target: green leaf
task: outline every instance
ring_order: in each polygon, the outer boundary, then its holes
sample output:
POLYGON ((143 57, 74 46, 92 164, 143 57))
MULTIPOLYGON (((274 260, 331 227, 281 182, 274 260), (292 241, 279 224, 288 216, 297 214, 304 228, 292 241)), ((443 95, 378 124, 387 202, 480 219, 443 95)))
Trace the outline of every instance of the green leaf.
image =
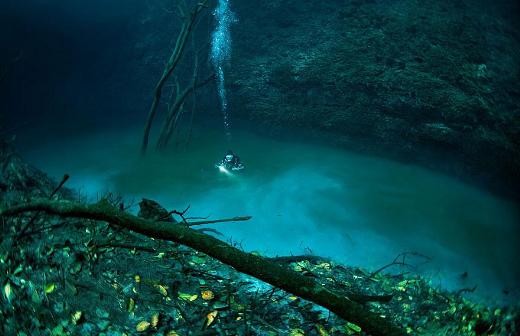
POLYGON ((349 322, 347 322, 346 326, 347 332, 349 331, 353 331, 358 333, 361 332, 362 328, 357 325, 353 323, 349 322))
POLYGON ((193 301, 197 299, 198 297, 198 295, 196 294, 182 293, 178 293, 178 297, 183 300, 186 301, 193 301))
POLYGON ((56 288, 56 284, 54 283, 50 283, 45 286, 44 290, 46 294, 49 294, 55 291, 56 288))

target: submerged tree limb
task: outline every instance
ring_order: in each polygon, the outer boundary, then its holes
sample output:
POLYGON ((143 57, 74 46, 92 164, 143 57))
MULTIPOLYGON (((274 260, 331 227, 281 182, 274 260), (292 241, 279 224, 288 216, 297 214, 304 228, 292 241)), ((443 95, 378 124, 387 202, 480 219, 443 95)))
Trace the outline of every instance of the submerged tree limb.
POLYGON ((205 220, 188 222, 187 224, 189 227, 199 225, 211 224, 218 223, 228 222, 245 221, 249 220, 253 217, 249 216, 242 216, 238 217, 228 218, 223 219, 211 220, 205 220))
POLYGON ((197 19, 202 10, 207 7, 208 0, 202 0, 194 7, 189 16, 183 23, 174 48, 161 77, 156 85, 154 91, 152 104, 148 113, 143 135, 141 147, 141 154, 145 155, 148 145, 150 132, 153 121, 157 113, 157 109, 162 95, 162 90, 165 84, 179 63, 185 51, 187 41, 197 22, 197 19))
POLYGON ((191 94, 196 90, 206 85, 215 79, 215 74, 211 74, 199 83, 194 79, 192 83, 181 93, 178 94, 175 101, 170 109, 169 108, 168 114, 161 130, 157 144, 157 149, 165 149, 169 142, 177 125, 179 119, 182 112, 183 105, 190 94, 191 94))
POLYGON ((413 252, 403 252, 398 254, 392 262, 387 264, 372 272, 368 277, 370 279, 372 278, 379 273, 388 268, 395 265, 405 266, 407 267, 414 268, 417 266, 407 263, 406 264, 406 259, 409 255, 410 256, 420 257, 426 260, 426 262, 431 260, 431 258, 422 254, 415 252, 411 251, 413 252))
POLYGON ((249 275, 302 298, 311 301, 328 309, 343 318, 358 325, 367 333, 371 335, 405 335, 403 331, 384 318, 375 313, 371 312, 360 303, 366 301, 366 296, 354 294, 342 295, 333 292, 317 282, 275 262, 259 256, 241 251, 218 239, 195 230, 183 225, 148 220, 134 216, 118 209, 105 200, 91 205, 85 205, 75 202, 65 201, 39 200, 32 202, 0 210, 0 217, 14 216, 31 211, 41 211, 63 217, 80 218, 103 221, 158 239, 168 240, 187 246, 204 253, 234 268, 238 271, 249 275))

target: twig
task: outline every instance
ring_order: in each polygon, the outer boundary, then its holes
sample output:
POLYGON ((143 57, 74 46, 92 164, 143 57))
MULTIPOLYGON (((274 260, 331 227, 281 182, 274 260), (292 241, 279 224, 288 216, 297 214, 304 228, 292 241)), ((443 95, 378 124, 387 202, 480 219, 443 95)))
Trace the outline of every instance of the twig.
POLYGON ((33 235, 41 233, 48 230, 55 229, 62 227, 66 225, 70 225, 68 224, 70 223, 62 222, 61 223, 53 225, 42 227, 38 229, 31 231, 27 231, 21 234, 16 235, 19 239, 22 238, 33 235))
POLYGON ((477 285, 473 286, 475 287, 469 288, 463 288, 458 290, 455 295, 458 296, 464 293, 470 293, 474 292, 477 288, 477 285))
POLYGON ((71 177, 67 174, 64 174, 64 175, 61 181, 58 185, 52 192, 49 197, 50 200, 63 186, 68 180, 71 177))
POLYGON ((183 271, 183 272, 192 274, 204 276, 209 278, 213 278, 215 280, 231 281, 231 279, 220 276, 218 274, 214 274, 204 271, 191 268, 186 266, 183 271))
MULTIPOLYGON (((19 239, 26 236, 26 233, 29 227, 33 224, 36 219, 41 213, 42 212, 38 211, 32 217, 21 229, 18 234, 17 237, 19 239)), ((60 190, 70 177, 68 174, 64 174, 63 178, 62 179, 58 185, 51 193, 48 197, 50 201, 56 193, 60 190)))
POLYGON ((186 217, 186 220, 204 220, 209 218, 211 216, 207 215, 209 216, 192 217, 186 217))
POLYGON ((187 221, 185 217, 184 216, 187 212, 190 209, 191 205, 188 205, 186 209, 181 212, 174 210, 170 211, 162 217, 158 219, 158 221, 162 221, 167 219, 171 217, 170 216, 174 214, 180 216, 184 223, 187 223, 187 221))
POLYGON ((239 217, 236 217, 224 219, 213 220, 209 220, 199 221, 187 223, 188 228, 189 227, 199 225, 211 224, 225 222, 230 222, 245 221, 249 220, 253 217, 251 216, 243 216, 239 217))
POLYGON ((371 273, 368 277, 369 280, 379 273, 388 268, 395 265, 408 266, 406 267, 414 268, 418 266, 406 263, 406 257, 410 255, 424 258, 427 262, 431 260, 431 258, 427 256, 421 254, 417 252, 403 252, 399 254, 398 254, 392 262, 381 267, 375 271, 371 273))

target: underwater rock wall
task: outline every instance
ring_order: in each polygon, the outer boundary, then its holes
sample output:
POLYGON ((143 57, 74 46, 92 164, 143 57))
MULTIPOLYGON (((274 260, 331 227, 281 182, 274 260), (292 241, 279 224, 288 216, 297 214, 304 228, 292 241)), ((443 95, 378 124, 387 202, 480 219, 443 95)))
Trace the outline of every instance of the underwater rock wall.
POLYGON ((235 43, 228 81, 232 117, 251 121, 265 133, 282 136, 292 130, 303 138, 311 137, 358 151, 421 164, 504 192, 520 186, 520 179, 516 173, 520 168, 519 142, 520 136, 520 90, 517 84, 520 79, 520 33, 514 23, 517 11, 506 9, 512 20, 477 2, 443 0, 431 2, 411 0, 387 1, 303 1, 234 2, 240 21, 233 29, 235 43))

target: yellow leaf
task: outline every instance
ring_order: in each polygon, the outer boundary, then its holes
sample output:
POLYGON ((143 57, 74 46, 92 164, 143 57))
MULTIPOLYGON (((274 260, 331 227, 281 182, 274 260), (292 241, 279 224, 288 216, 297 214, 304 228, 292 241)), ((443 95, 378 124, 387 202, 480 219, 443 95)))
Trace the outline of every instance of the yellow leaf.
POLYGON ((72 323, 75 325, 79 323, 82 317, 82 312, 80 311, 75 311, 71 316, 72 323))
POLYGON ((303 330, 299 329, 293 329, 291 330, 289 335, 292 336, 303 336, 305 335, 303 330))
POLYGON ((127 306, 127 310, 130 314, 131 313, 134 311, 135 307, 135 302, 133 298, 130 298, 127 306))
POLYGON ((317 323, 316 328, 320 336, 329 336, 329 333, 327 331, 322 325, 318 324, 317 323))
POLYGON ((140 275, 136 275, 135 274, 134 279, 136 283, 140 283, 141 279, 140 275))
POLYGON ((205 290, 201 292, 201 295, 202 299, 208 301, 208 300, 212 300, 214 297, 214 293, 210 290, 205 290))
POLYGON ((332 269, 331 268, 331 264, 327 262, 324 262, 316 266, 319 268, 322 268, 328 270, 332 269))
POLYGON ((45 290, 44 290, 46 294, 50 294, 51 293, 56 289, 56 284, 54 283, 50 283, 45 286, 45 290))
POLYGON ((179 334, 177 332, 173 331, 169 331, 165 336, 179 336, 179 334))
POLYGON ((156 328, 159 322, 159 313, 156 313, 152 316, 151 321, 151 326, 154 328, 156 328))
POLYGON ((13 293, 11 285, 9 281, 8 280, 4 287, 4 295, 9 303, 13 295, 13 293))
POLYGON ((206 319, 206 327, 209 327, 214 321, 218 314, 218 311, 216 310, 207 314, 206 319))
POLYGON ((162 295, 166 297, 168 295, 167 288, 166 286, 160 285, 154 285, 154 286, 161 294, 162 295))
POLYGON ((136 327, 136 331, 141 332, 145 331, 150 328, 150 323, 146 321, 142 321, 138 323, 136 327))

